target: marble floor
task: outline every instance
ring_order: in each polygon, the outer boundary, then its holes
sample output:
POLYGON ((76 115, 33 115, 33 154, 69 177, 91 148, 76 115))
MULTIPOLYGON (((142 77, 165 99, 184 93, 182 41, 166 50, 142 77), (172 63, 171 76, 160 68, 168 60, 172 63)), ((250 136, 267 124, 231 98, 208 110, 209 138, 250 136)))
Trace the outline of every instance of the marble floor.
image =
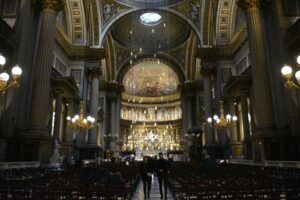
MULTIPOLYGON (((153 177, 152 180, 152 184, 150 193, 150 197, 149 200, 160 200, 159 185, 157 177, 153 177)), ((138 185, 136 190, 131 200, 144 200, 144 196, 143 187, 142 181, 140 181, 139 185, 138 185)), ((174 200, 174 199, 169 189, 168 190, 168 194, 167 199, 170 200, 174 200)))

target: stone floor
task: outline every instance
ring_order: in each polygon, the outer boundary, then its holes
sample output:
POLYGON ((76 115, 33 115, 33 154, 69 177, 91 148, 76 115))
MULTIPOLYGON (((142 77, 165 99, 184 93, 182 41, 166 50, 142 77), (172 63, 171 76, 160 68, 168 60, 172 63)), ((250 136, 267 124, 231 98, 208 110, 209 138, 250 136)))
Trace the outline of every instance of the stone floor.
MULTIPOLYGON (((159 185, 157 177, 153 177, 152 180, 152 184, 150 194, 150 200, 160 200, 159 185)), ((144 196, 143 187, 142 181, 141 180, 131 200, 144 200, 144 196)), ((174 200, 174 199, 169 189, 168 190, 168 194, 167 199, 170 200, 174 200)))

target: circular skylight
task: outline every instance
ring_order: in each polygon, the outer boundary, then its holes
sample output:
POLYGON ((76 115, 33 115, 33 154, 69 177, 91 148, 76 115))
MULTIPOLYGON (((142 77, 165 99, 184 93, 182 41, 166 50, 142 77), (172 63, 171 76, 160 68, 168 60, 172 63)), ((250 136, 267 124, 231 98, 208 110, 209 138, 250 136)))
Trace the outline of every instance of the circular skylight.
POLYGON ((162 18, 160 14, 148 12, 143 14, 140 17, 140 22, 145 25, 149 26, 153 26, 159 24, 161 22, 161 18, 162 18))

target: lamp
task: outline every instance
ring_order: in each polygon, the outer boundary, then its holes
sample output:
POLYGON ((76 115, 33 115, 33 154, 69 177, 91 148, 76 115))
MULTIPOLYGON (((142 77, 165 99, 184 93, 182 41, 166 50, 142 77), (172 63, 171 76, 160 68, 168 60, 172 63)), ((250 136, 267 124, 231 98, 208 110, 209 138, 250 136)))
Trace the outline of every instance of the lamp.
MULTIPOLYGON (((284 86, 289 89, 293 88, 300 89, 300 70, 298 70, 295 74, 295 78, 297 79, 297 83, 294 83, 293 79, 292 81, 293 72, 293 68, 288 65, 284 65, 281 70, 282 77, 284 78, 285 82, 284 86)), ((299 55, 296 60, 298 64, 299 66, 300 64, 300 55, 299 55)))
POLYGON ((237 116, 233 115, 227 114, 225 118, 224 111, 224 101, 219 101, 220 105, 220 118, 219 116, 215 114, 213 117, 214 118, 208 117, 207 120, 208 124, 214 128, 219 129, 225 129, 234 126, 236 121, 238 120, 237 116))
POLYGON ((0 79, 0 91, 3 95, 4 94, 6 90, 10 88, 10 87, 17 88, 19 87, 19 79, 22 73, 22 69, 17 65, 13 67, 11 71, 12 75, 12 79, 10 82, 10 77, 8 73, 4 72, 2 72, 4 66, 6 62, 6 58, 2 55, 0 53, 0 72, 1 70, 0 79))
POLYGON ((80 111, 79 115, 77 114, 72 118, 69 116, 67 116, 67 124, 72 128, 82 130, 87 130, 94 127, 95 118, 90 116, 87 116, 87 118, 84 118, 83 115, 84 102, 82 101, 80 101, 80 111))

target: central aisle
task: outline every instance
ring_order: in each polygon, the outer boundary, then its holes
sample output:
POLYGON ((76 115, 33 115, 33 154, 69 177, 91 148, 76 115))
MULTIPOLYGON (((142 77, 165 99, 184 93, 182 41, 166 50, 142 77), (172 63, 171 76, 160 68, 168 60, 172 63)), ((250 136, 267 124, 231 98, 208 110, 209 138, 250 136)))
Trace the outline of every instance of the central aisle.
MULTIPOLYGON (((150 200, 160 200, 159 185, 157 177, 153 177, 155 178, 152 178, 152 183, 150 195, 150 200)), ((142 200, 144 199, 143 184, 141 180, 131 200, 142 200)), ((169 189, 168 190, 168 194, 167 199, 170 200, 174 200, 174 199, 169 189)))

